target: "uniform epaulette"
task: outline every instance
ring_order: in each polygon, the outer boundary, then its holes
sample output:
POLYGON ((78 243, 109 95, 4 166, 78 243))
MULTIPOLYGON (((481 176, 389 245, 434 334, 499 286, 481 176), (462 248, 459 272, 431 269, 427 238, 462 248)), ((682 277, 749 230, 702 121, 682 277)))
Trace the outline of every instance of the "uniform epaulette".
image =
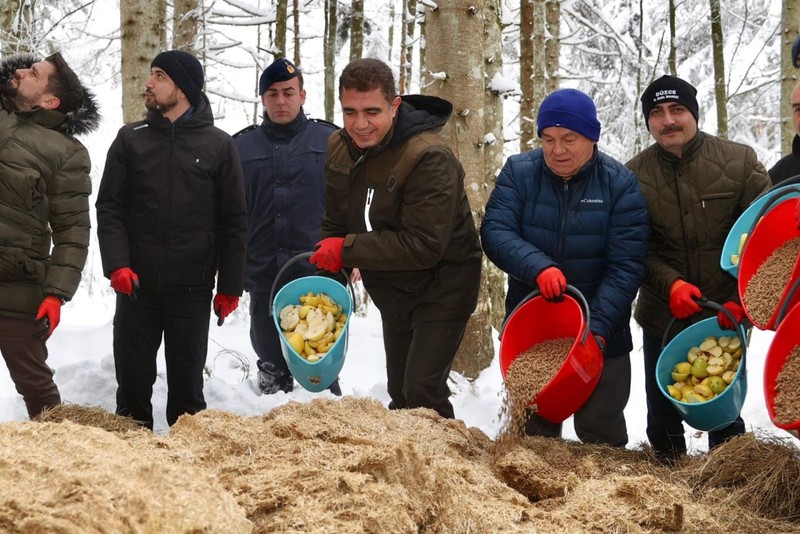
POLYGON ((236 133, 232 135, 232 138, 235 138, 258 127, 258 125, 253 124, 255 125, 250 125, 244 128, 236 133))
POLYGON ((311 118, 308 119, 312 121, 321 124, 323 124, 331 126, 336 129, 341 129, 341 127, 337 125, 336 124, 323 119, 311 118))

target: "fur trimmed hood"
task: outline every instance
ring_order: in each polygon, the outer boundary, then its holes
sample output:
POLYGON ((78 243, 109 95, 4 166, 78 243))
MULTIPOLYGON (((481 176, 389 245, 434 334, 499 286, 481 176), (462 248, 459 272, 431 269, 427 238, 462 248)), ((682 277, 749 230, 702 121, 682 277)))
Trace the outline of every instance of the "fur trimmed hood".
MULTIPOLYGON (((94 93, 82 84, 84 95, 82 104, 78 109, 65 113, 57 111, 48 111, 48 113, 57 113, 64 116, 64 121, 57 129, 71 136, 86 134, 96 130, 99 125, 101 117, 99 111, 99 107, 95 99, 94 93)), ((38 61, 37 57, 28 53, 10 55, 0 60, 0 85, 4 85, 14 74, 17 69, 29 67, 38 61)))

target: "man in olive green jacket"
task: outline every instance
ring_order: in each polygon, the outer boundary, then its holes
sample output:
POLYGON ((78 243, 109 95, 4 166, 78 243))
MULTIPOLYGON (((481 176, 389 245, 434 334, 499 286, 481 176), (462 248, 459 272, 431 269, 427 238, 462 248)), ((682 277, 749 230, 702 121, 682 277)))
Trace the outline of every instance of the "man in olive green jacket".
POLYGON ((340 75, 339 94, 345 128, 329 137, 326 168, 326 207, 321 229, 323 239, 310 261, 320 268, 337 273, 343 267, 359 269, 366 289, 381 313, 390 409, 430 407, 446 418, 455 418, 447 382, 451 366, 477 302, 482 253, 464 186, 464 170, 439 133, 453 112, 450 102, 431 96, 411 95, 397 96, 391 67, 376 58, 362 58, 351 61, 340 75))
MULTIPOLYGON (((695 88, 682 79, 666 75, 651 83, 641 97, 645 121, 656 142, 625 164, 636 174, 647 203, 650 217, 650 234, 645 281, 640 289, 634 317, 644 331, 645 386, 648 406, 647 431, 649 440, 659 457, 670 463, 686 452, 682 421, 672 403, 661 394, 656 382, 655 369, 661 350, 662 337, 672 318, 680 320, 671 330, 672 337, 697 320, 707 317, 696 300, 701 296, 724 305, 740 321, 745 314, 738 302, 737 281, 719 266, 722 247, 731 226, 752 201, 770 186, 770 178, 751 147, 709 135, 698 129, 698 107, 695 88)), ((709 432, 709 449, 744 431, 744 423, 740 417, 728 427, 709 432)), ((721 313, 718 321, 725 328, 734 328, 721 313)))
POLYGON ((30 418, 60 403, 60 395, 51 370, 46 364, 47 354, 46 341, 58 324, 61 305, 72 297, 78 286, 88 250, 90 227, 88 198, 91 192, 90 159, 87 150, 72 136, 95 129, 100 118, 91 94, 85 89, 58 52, 39 62, 30 54, 11 56, 0 61, 0 216, 0 348, 18 392, 23 396, 30 418))

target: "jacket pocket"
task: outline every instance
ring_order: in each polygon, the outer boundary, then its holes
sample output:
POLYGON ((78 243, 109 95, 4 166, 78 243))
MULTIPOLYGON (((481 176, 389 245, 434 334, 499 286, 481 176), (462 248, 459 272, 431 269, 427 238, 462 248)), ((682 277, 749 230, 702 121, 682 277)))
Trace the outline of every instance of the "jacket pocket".
POLYGON ((25 256, 23 249, 12 247, 4 247, 0 246, 0 282, 29 281, 43 282, 47 271, 43 262, 34 260, 25 256))
POLYGON ((46 183, 42 176, 39 173, 32 169, 25 169, 23 174, 24 178, 25 196, 24 201, 27 209, 32 210, 42 202, 45 197, 46 191, 46 183))
MULTIPOLYGON (((721 246, 727 236, 728 231, 740 213, 738 200, 739 196, 737 192, 732 191, 700 195, 699 197, 701 210, 704 218, 708 241, 721 246)), ((701 239, 701 244, 705 241, 701 239)))
POLYGON ((388 285, 400 292, 412 295, 418 295, 427 289, 433 284, 438 282, 439 278, 437 269, 424 270, 426 271, 387 272, 385 279, 388 285))

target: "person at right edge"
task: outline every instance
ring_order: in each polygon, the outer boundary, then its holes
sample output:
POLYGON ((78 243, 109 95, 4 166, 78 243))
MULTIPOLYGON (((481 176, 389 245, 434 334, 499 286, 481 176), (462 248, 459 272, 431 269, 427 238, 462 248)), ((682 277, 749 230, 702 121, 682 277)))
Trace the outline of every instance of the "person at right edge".
POLYGON ((337 273, 342 267, 359 268, 364 286, 381 313, 391 409, 430 407, 446 418, 455 418, 447 382, 451 366, 477 302, 482 254, 464 184, 464 169, 439 133, 452 114, 452 104, 437 97, 417 95, 397 96, 391 67, 376 58, 353 59, 344 69, 339 79, 339 95, 345 129, 333 134, 328 141, 326 171, 326 207, 321 229, 323 238, 310 261, 321 269, 337 273))
MULTIPOLYGON (((725 239, 734 222, 750 203, 770 186, 770 177, 750 146, 706 134, 698 128, 699 108, 694 87, 683 79, 666 75, 650 83, 641 96, 642 109, 646 124, 656 143, 643 150, 626 164, 637 176, 649 209, 651 229, 645 281, 640 289, 634 317, 643 329, 643 345, 647 407, 647 435, 656 455, 670 465, 687 452, 681 417, 671 402, 660 391, 656 381, 655 370, 665 332, 673 317, 677 320, 669 332, 672 338, 692 323, 714 313, 696 302, 701 296, 724 305, 739 323, 746 316, 738 300, 737 281, 720 267, 720 257, 725 239)), ((708 445, 710 449, 745 431, 745 425, 740 415, 728 427, 708 432, 708 445)), ((735 327, 721 311, 717 316, 720 326, 729 330, 735 327)))

